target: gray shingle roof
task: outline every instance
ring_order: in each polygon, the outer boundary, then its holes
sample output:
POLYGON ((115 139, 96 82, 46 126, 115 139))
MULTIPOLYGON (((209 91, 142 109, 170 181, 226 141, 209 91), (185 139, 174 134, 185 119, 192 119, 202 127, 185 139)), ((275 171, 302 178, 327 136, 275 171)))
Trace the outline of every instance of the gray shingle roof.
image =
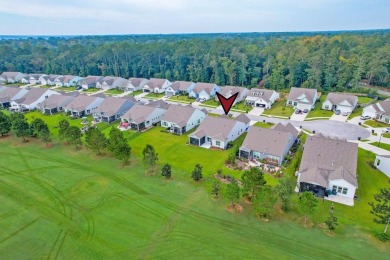
POLYGON ((12 99, 15 96, 21 91, 22 91, 22 89, 15 87, 5 87, 7 88, 0 93, 0 98, 8 98, 8 100, 12 99))
POLYGON ((299 170, 301 174, 300 178, 300 182, 316 183, 326 188, 329 180, 343 179, 358 188, 356 173, 357 169, 358 148, 358 144, 344 141, 331 139, 322 137, 310 136, 306 140, 299 170))
POLYGON ((253 88, 249 90, 248 97, 250 97, 261 98, 267 102, 269 102, 271 97, 272 97, 273 93, 275 93, 275 91, 274 90, 264 89, 253 88))
POLYGON ((110 97, 106 97, 105 99, 99 106, 95 111, 95 113, 104 113, 104 115, 115 115, 122 106, 123 104, 127 102, 131 102, 130 100, 121 98, 110 97))
POLYGON ((223 86, 225 87, 221 87, 221 89, 219 93, 222 95, 226 98, 227 98, 231 96, 236 93, 239 93, 239 95, 247 88, 235 86, 223 86))
POLYGON ((162 108, 162 109, 166 110, 172 105, 162 100, 156 100, 154 101, 153 101, 147 104, 147 106, 154 107, 162 108))
POLYGON ((193 83, 194 82, 184 81, 176 81, 172 84, 171 88, 175 90, 176 91, 186 91, 193 83))
POLYGON ((137 78, 131 77, 133 78, 129 78, 129 82, 135 87, 141 86, 139 85, 146 79, 144 78, 137 78))
POLYGON ((308 103, 310 104, 312 104, 314 100, 315 95, 317 92, 317 90, 315 89, 301 88, 292 87, 290 90, 288 97, 288 100, 304 103, 306 103, 308 102, 302 102, 304 101, 297 99, 302 95, 304 95, 309 102, 308 103))
POLYGON ((352 106, 354 106, 358 99, 357 96, 345 94, 337 93, 329 93, 326 99, 326 100, 331 102, 333 104, 337 105, 344 101, 346 101, 352 106))
POLYGON ((48 91, 48 89, 38 88, 31 88, 22 98, 17 101, 14 101, 20 104, 24 104, 29 105, 32 103, 37 101, 43 95, 48 91))
POLYGON ((50 109, 55 108, 61 105, 65 106, 75 99, 76 98, 72 96, 58 95, 51 95, 45 100, 41 103, 40 107, 50 109))
POLYGON ((195 93, 199 94, 202 90, 206 91, 206 93, 210 94, 210 92, 211 92, 213 88, 216 84, 212 83, 207 83, 197 82, 193 90, 195 93))
POLYGON ((145 121, 147 117, 148 116, 152 113, 159 108, 144 105, 136 104, 133 107, 123 115, 122 118, 125 119, 129 120, 130 122, 133 121, 137 123, 141 123, 145 121))
POLYGON ((79 95, 70 103, 65 107, 68 109, 80 111, 84 110, 88 106, 98 98, 100 98, 100 97, 84 95, 79 95))
POLYGON ((374 109, 375 109, 378 114, 385 115, 390 115, 390 100, 384 100, 386 101, 381 101, 372 105, 374 109))
POLYGON ((287 123, 286 125, 281 124, 283 123, 279 123, 272 129, 279 131, 287 132, 291 133, 294 137, 297 137, 299 133, 299 132, 291 123, 287 123))
POLYGON ((197 129, 192 135, 196 136, 196 137, 200 138, 204 136, 208 136, 215 139, 223 141, 227 139, 229 134, 237 123, 243 124, 242 123, 234 120, 219 117, 215 117, 207 116, 202 122, 197 129))
POLYGON ((190 106, 175 105, 171 105, 168 109, 164 116, 163 116, 161 120, 174 123, 182 127, 186 125, 188 121, 197 109, 194 108, 190 106))
POLYGON ((153 88, 157 88, 161 89, 163 85, 167 80, 168 79, 152 78, 151 78, 147 84, 149 87, 153 88))
POLYGON ((242 148, 252 151, 255 151, 272 155, 282 157, 291 137, 293 137, 291 133, 282 131, 278 131, 273 129, 269 129, 252 126, 250 127, 247 135, 241 147, 242 148))
POLYGON ((235 119, 238 121, 242 122, 246 124, 249 124, 251 120, 249 118, 246 114, 242 114, 238 115, 235 119))

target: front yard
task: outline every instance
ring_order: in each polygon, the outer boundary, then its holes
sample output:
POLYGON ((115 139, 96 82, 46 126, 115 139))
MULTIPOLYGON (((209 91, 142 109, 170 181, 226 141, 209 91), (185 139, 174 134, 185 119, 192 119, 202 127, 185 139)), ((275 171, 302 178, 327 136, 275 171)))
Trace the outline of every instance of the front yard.
POLYGON ((390 144, 375 142, 371 143, 370 144, 372 145, 386 150, 390 151, 390 144))
POLYGON ((144 98, 153 99, 159 99, 165 96, 165 93, 148 93, 148 94, 144 96, 144 98))
POLYGON ((291 116, 294 111, 293 107, 285 105, 285 101, 283 100, 284 101, 275 102, 270 109, 266 110, 262 113, 262 115, 266 115, 273 116, 283 117, 287 118, 291 116))
POLYGON ((319 101, 318 100, 315 104, 314 110, 313 108, 308 114, 306 118, 307 119, 319 117, 328 118, 330 118, 333 114, 335 112, 327 110, 322 110, 322 104, 326 99, 327 95, 321 95, 319 101))
POLYGON ((349 115, 348 119, 351 119, 355 117, 361 116, 363 112, 363 108, 361 107, 357 107, 359 108, 355 108, 355 110, 349 115))
POLYGON ((236 103, 236 104, 232 106, 232 110, 234 111, 235 110, 244 111, 246 112, 251 110, 252 108, 252 106, 248 105, 246 105, 245 101, 240 101, 242 102, 236 103))
POLYGON ((221 104, 217 101, 215 101, 215 100, 212 96, 210 99, 205 101, 200 104, 201 106, 204 105, 211 107, 217 107, 221 104))
POLYGON ((167 100, 169 100, 182 103, 191 103, 196 101, 196 99, 192 98, 187 97, 189 96, 183 95, 175 95, 177 96, 172 96, 167 100))
POLYGON ((136 90, 138 91, 134 91, 129 94, 131 96, 136 96, 143 93, 143 91, 141 90, 136 90))
POLYGON ((122 94, 125 92, 122 90, 118 89, 114 88, 116 89, 111 89, 104 92, 104 94, 115 95, 122 94))
POLYGON ((373 120, 368 120, 363 123, 365 124, 372 127, 376 128, 385 127, 389 127, 389 124, 388 124, 381 122, 373 120))
POLYGON ((73 87, 61 87, 54 89, 58 91, 63 91, 68 92, 75 91, 77 87, 75 86, 71 86, 73 87))
POLYGON ((89 93, 94 93, 100 90, 100 89, 93 88, 89 88, 87 89, 83 89, 82 92, 89 93))

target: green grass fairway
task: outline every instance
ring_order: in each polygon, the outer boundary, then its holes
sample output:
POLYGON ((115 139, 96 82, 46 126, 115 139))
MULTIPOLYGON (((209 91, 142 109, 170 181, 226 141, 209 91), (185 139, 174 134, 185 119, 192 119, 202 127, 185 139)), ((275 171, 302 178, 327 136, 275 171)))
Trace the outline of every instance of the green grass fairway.
POLYGON ((286 106, 284 99, 283 101, 275 102, 270 109, 266 110, 261 114, 263 115, 278 116, 285 117, 289 117, 293 114, 294 110, 293 107, 289 106, 286 106))
MULTIPOLYGON (((135 259, 214 259, 218 258, 237 259, 247 258, 326 259, 354 258, 365 259, 388 259, 389 248, 385 246, 376 247, 367 236, 362 236, 350 229, 343 235, 329 236, 319 229, 306 229, 290 221, 278 221, 264 222, 256 219, 246 205, 244 212, 237 214, 228 213, 224 208, 225 202, 212 200, 202 185, 194 185, 187 175, 174 168, 173 173, 173 180, 165 181, 159 176, 145 176, 145 169, 136 158, 132 158, 131 165, 123 169, 117 161, 106 157, 95 157, 84 151, 73 152, 68 146, 56 145, 47 149, 42 148, 42 144, 29 143, 21 145, 9 138, 0 140, 0 245, 0 254, 2 259, 135 259)), ((187 158, 177 158, 181 163, 187 158)), ((377 184, 377 180, 372 180, 373 184, 377 184)), ((368 176, 373 179, 377 176, 368 176)))

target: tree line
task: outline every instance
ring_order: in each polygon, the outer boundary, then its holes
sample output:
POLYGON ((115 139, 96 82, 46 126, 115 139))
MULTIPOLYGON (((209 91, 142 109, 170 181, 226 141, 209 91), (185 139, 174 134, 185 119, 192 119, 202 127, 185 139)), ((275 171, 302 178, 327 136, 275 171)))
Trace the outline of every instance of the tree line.
POLYGON ((361 80, 366 79, 368 84, 390 87, 390 31, 373 31, 362 33, 355 33, 309 34, 305 35, 295 34, 260 34, 198 35, 184 36, 180 35, 160 36, 118 36, 60 37, 0 40, 0 71, 21 71, 27 73, 70 74, 83 76, 92 75, 111 75, 125 77, 166 78, 170 80, 186 80, 196 82, 212 82, 221 86, 230 85, 253 87, 260 83, 271 89, 284 89, 292 87, 308 87, 322 89, 326 91, 337 90, 341 91, 347 88, 357 88, 361 80))

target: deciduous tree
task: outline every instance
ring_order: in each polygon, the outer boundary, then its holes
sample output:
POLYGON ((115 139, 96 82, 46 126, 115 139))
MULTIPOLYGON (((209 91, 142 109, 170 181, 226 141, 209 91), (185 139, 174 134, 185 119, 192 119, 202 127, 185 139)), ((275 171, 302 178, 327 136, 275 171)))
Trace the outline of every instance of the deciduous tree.
POLYGON ((96 152, 97 155, 100 155, 103 150, 107 147, 108 143, 108 141, 104 134, 97 128, 93 127, 87 130, 85 134, 85 140, 88 147, 90 149, 95 152, 96 152))
POLYGON ((10 117, 5 114, 1 111, 0 112, 0 132, 1 136, 2 136, 10 132, 12 126, 10 117))

